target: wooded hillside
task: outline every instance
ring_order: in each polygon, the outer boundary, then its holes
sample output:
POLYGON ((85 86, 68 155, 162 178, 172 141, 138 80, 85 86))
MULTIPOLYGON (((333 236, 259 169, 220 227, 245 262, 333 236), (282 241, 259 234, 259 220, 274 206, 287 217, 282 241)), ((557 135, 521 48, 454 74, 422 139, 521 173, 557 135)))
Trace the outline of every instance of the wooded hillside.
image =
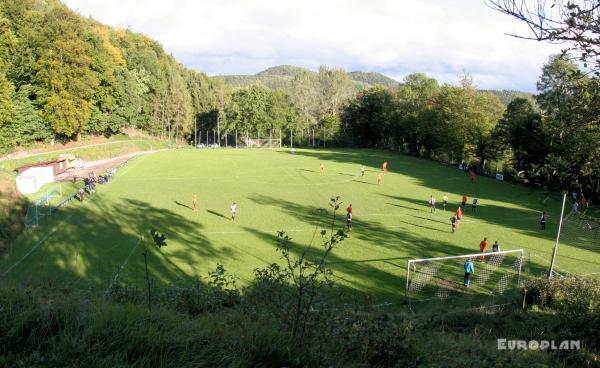
POLYGON ((123 29, 114 29, 80 16, 63 5, 57 0, 0 0, 0 150, 6 150, 19 145, 26 145, 34 141, 46 141, 52 139, 67 140, 76 138, 82 134, 110 135, 125 127, 138 127, 156 135, 171 131, 175 138, 190 133, 194 115, 208 111, 216 104, 212 85, 206 75, 187 69, 164 51, 161 45, 146 36, 123 29))

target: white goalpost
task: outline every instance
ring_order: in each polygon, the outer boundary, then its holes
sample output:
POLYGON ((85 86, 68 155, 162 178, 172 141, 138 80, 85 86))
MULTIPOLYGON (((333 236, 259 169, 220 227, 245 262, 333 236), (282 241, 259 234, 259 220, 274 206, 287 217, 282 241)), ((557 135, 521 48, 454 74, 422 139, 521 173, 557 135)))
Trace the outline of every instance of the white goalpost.
POLYGON ((251 148, 281 148, 282 144, 282 139, 280 138, 265 138, 267 139, 259 138, 247 138, 245 142, 246 143, 246 147, 251 148))
POLYGON ((62 185, 60 185, 56 188, 53 188, 49 190, 42 196, 36 200, 30 205, 28 207, 25 219, 25 225, 28 227, 35 226, 39 225, 40 219, 43 216, 48 216, 52 215, 53 201, 54 198, 62 198, 62 185))
MULTIPOLYGON (((556 250, 560 247, 566 246, 595 251, 600 251, 600 218, 592 216, 598 212, 589 211, 585 208, 576 210, 572 209, 567 215, 559 219, 560 226, 557 232, 557 238, 548 274, 549 278, 556 276, 563 277, 570 273, 560 268, 561 252, 556 250)), ((572 273, 580 276, 599 275, 600 272, 577 273, 575 269, 572 273)), ((570 199, 567 203, 571 203, 570 199)))
POLYGON ((459 297, 470 300, 475 296, 486 297, 496 297, 501 296, 511 289, 516 289, 522 287, 522 280, 521 276, 525 260, 523 249, 501 251, 419 259, 412 259, 407 261, 405 293, 408 301, 444 300, 453 297, 459 297), (465 272, 464 265, 467 260, 472 260, 474 267, 474 271, 471 276, 469 286, 464 285, 465 272))

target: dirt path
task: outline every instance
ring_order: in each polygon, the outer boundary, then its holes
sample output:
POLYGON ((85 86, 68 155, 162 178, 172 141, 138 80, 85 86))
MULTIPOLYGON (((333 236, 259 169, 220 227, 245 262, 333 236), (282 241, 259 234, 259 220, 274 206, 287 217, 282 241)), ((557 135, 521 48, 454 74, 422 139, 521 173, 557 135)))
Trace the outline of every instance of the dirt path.
POLYGON ((142 141, 146 142, 149 140, 137 139, 131 140, 122 140, 110 142, 99 143, 87 145, 83 145, 67 148, 55 150, 48 150, 39 152, 29 153, 27 151, 23 151, 12 154, 2 157, 0 157, 0 161, 25 158, 32 157, 49 154, 66 152, 70 151, 83 149, 93 147, 108 145, 117 144, 127 142, 131 142, 142 141))
POLYGON ((149 151, 142 151, 134 152, 120 156, 106 159, 85 162, 83 168, 70 171, 59 175, 55 177, 55 181, 73 181, 73 179, 80 179, 88 176, 90 172, 94 172, 98 175, 104 174, 106 170, 114 167, 136 156, 166 151, 171 149, 165 148, 166 149, 161 149, 149 151))

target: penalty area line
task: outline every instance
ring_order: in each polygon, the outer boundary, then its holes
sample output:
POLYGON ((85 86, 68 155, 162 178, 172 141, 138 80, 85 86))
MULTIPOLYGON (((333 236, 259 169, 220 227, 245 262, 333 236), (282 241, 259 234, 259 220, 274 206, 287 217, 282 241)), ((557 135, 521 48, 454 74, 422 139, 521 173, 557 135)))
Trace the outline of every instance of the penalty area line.
MULTIPOLYGON (((2 277, 6 276, 9 273, 22 262, 28 257, 36 250, 40 247, 58 230, 58 226, 55 226, 51 231, 27 252, 22 258, 15 262, 15 263, 2 273, 2 277)), ((67 222, 70 218, 74 215, 72 215, 67 218, 67 222)))
POLYGON ((133 246, 128 255, 124 261, 120 266, 114 277, 112 282, 111 285, 114 284, 121 273, 128 263, 128 262, 133 254, 133 253, 137 248, 141 242, 141 239, 138 239, 138 240, 134 246, 133 246))

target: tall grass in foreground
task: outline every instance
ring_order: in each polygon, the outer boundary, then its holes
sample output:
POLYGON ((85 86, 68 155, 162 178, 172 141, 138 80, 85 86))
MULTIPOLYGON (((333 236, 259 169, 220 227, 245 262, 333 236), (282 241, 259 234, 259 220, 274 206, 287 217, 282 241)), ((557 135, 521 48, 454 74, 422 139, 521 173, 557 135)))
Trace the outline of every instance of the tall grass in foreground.
POLYGON ((382 310, 368 305, 359 310, 330 302, 312 311, 310 330, 301 346, 297 344, 286 320, 273 313, 277 298, 254 291, 266 285, 256 285, 254 290, 234 294, 218 287, 200 284, 177 288, 156 286, 152 311, 146 308, 143 291, 132 289, 118 293, 115 289, 101 297, 95 292, 74 292, 45 285, 18 289, 0 289, 0 367, 54 367, 77 366, 95 367, 120 366, 153 367, 246 367, 250 366, 289 367, 327 366, 331 367, 398 366, 456 367, 473 366, 534 367, 573 366, 600 367, 600 332, 599 289, 596 284, 575 278, 551 284, 542 281, 530 287, 531 302, 537 302, 524 310, 519 307, 490 311, 470 311, 417 315, 382 310), (497 338, 520 339, 581 339, 583 349, 578 351, 497 351, 497 338))

